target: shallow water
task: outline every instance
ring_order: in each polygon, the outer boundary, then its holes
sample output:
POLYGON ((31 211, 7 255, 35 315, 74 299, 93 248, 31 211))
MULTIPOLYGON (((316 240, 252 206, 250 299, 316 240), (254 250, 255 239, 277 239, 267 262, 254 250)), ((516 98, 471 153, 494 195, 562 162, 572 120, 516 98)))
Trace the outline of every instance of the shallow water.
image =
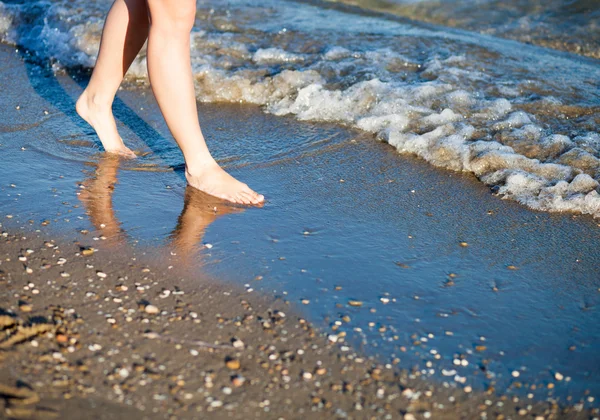
MULTIPOLYGON (((233 1, 198 1, 197 28, 192 35, 192 55, 199 100, 207 102, 240 102, 261 105, 265 111, 279 116, 290 115, 300 120, 332 122, 358 128, 394 146, 399 152, 416 155, 438 167, 473 173, 496 192, 535 209, 600 215, 600 135, 597 128, 600 122, 600 66, 596 60, 471 32, 425 24, 330 3, 282 1, 233 1)), ((5 0, 0 3, 0 32, 5 42, 21 45, 42 60, 49 60, 54 71, 71 71, 78 66, 92 66, 97 52, 102 21, 110 2, 35 1, 5 0)), ((130 71, 130 78, 146 82, 145 57, 143 52, 130 71)), ((239 162, 247 158, 236 149, 227 158, 239 162)), ((158 140, 153 151, 174 147, 158 140)), ((183 164, 167 159, 172 166, 183 164)))
POLYGON ((148 155, 134 161, 121 162, 98 153, 94 141, 73 113, 72 100, 82 88, 66 75, 56 76, 33 63, 20 64, 21 57, 13 52, 9 61, 0 60, 0 84, 8 87, 0 97, 6 127, 0 135, 0 201, 5 227, 31 229, 96 242, 106 253, 118 242, 144 249, 153 258, 172 251, 193 268, 215 277, 281 296, 326 329, 338 322, 353 342, 385 360, 400 357, 400 365, 452 386, 494 387, 497 392, 574 402, 597 406, 599 389, 600 283, 598 275, 600 231, 590 218, 532 212, 515 203, 495 197, 473 177, 435 169, 419 160, 399 156, 389 145, 374 142, 369 135, 328 123, 317 124, 264 114, 256 107, 237 105, 203 105, 199 111, 213 151, 232 173, 267 195, 268 202, 263 209, 241 209, 223 205, 203 195, 186 191, 176 151, 149 91, 145 88, 122 91, 116 111, 124 137, 148 155), (349 298, 363 301, 363 307, 348 306, 349 298), (468 364, 455 365, 454 359, 468 360, 468 364), (553 379, 557 372, 565 376, 561 382, 553 379), (267 139, 271 146, 254 147, 267 139))
POLYGON ((514 0, 347 0, 340 0, 344 3, 356 5, 368 10, 377 10, 402 16, 421 21, 430 22, 441 25, 461 28, 542 46, 571 52, 600 59, 600 4, 595 0, 549 0, 544 1, 514 0))

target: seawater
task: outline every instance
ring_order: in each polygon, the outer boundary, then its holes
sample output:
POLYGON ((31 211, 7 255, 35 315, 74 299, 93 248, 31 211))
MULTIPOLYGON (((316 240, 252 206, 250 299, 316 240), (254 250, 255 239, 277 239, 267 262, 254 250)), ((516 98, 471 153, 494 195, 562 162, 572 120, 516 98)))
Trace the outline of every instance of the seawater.
POLYGON ((596 0, 549 0, 541 1, 517 0, 344 0, 339 2, 358 6, 362 8, 390 13, 421 21, 430 22, 446 26, 461 28, 560 50, 567 51, 600 59, 600 3, 596 0))
MULTIPOLYGON (((331 3, 271 0, 262 1, 198 1, 197 24, 192 36, 192 63, 199 101, 261 104, 265 111, 276 115, 291 115, 300 120, 333 122, 358 128, 395 147, 399 152, 417 155, 435 166, 472 173, 499 194, 538 210, 578 212, 600 217, 600 136, 598 128, 600 121, 600 66, 597 60, 479 33, 428 24, 331 3)), ((74 67, 92 67, 98 50, 103 20, 111 1, 38 1, 0 0, 0 35, 3 41, 26 48, 30 53, 50 62, 57 72, 74 67)), ((131 68, 128 78, 147 81, 144 51, 131 68)), ((481 7, 460 9, 480 24, 481 7)), ((439 19, 423 19, 452 25, 451 14, 439 19)), ((491 10, 501 7, 491 0, 482 3, 491 10)), ((429 3, 410 2, 415 8, 429 3)), ((490 29, 499 27, 492 22, 487 24, 490 29)), ((590 26, 598 16, 593 12, 590 26)), ((465 24, 465 28, 484 30, 465 24)))

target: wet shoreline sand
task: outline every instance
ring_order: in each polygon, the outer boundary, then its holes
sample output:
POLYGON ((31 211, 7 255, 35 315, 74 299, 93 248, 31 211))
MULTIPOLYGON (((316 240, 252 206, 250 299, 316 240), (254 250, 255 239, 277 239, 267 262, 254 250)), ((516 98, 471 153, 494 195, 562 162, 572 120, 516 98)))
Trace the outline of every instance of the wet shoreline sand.
MULTIPOLYGON (((96 268, 116 276, 138 276, 145 266, 128 267, 120 250, 131 246, 158 264, 154 249, 174 246, 179 257, 189 251, 206 276, 226 281, 226 291, 240 300, 254 287, 266 296, 282 295, 301 306, 288 311, 287 323, 295 312, 333 334, 348 333, 347 339, 364 357, 379 353, 379 363, 391 362, 390 355, 406 347, 399 368, 414 366, 415 376, 428 377, 432 365, 437 372, 456 370, 456 376, 437 376, 408 385, 412 391, 422 386, 433 388, 430 406, 417 401, 410 414, 423 415, 433 409, 450 410, 449 419, 462 414, 469 419, 490 402, 489 412, 507 415, 528 407, 549 418, 552 410, 561 410, 545 399, 583 410, 567 414, 589 416, 589 406, 594 407, 597 230, 592 218, 537 213, 491 196, 488 190, 470 178, 435 170, 418 161, 398 157, 392 148, 333 125, 301 124, 289 119, 264 115, 256 108, 216 105, 201 108, 204 125, 219 159, 244 180, 267 192, 270 203, 264 209, 233 209, 219 218, 206 212, 207 202, 202 197, 188 198, 172 151, 156 148, 155 136, 168 135, 147 89, 123 90, 118 116, 124 116, 128 138, 144 155, 137 164, 118 163, 94 153, 92 138, 83 127, 74 126, 68 95, 77 95, 77 87, 69 77, 45 75, 42 68, 20 62, 19 57, 7 46, 0 61, 3 86, 9 91, 0 99, 7 116, 2 126, 1 152, 8 164, 2 169, 3 227, 9 232, 40 230, 42 238, 30 245, 20 241, 14 246, 3 243, 2 250, 15 266, 0 268, 16 278, 20 295, 28 275, 18 260, 23 248, 37 250, 27 258, 35 260, 45 248, 40 241, 61 238, 57 243, 71 243, 76 238, 102 249, 93 268, 84 267, 85 257, 62 276, 56 266, 53 280, 71 286, 79 269, 89 274, 113 307, 118 284, 93 278, 96 268), (469 359, 470 366, 453 367, 455 357, 469 359), (121 274, 105 268, 119 259, 121 274), (28 183, 28 172, 39 174, 36 183, 28 183), (356 340, 355 331, 362 329, 367 341, 356 340), (363 301, 363 307, 349 306, 350 299, 363 301), (449 407, 446 401, 452 396, 461 404, 449 407), (565 381, 554 381, 556 372, 565 376, 565 381), (464 404, 465 387, 473 388, 464 404), (520 370, 520 379, 510 377, 512 371, 520 370), (480 366, 488 366, 494 372, 482 373, 480 366), (489 388, 489 397, 475 391, 489 388), (507 358, 498 356, 500 349, 509 353, 507 358), (574 381, 566 381, 572 369, 574 381)), ((24 290, 32 299, 45 298, 22 314, 16 290, 6 295, 6 305, 25 322, 38 309, 45 318, 52 315, 51 305, 69 306, 46 298, 53 293, 52 284, 34 282, 39 294, 24 290)), ((50 356, 41 361, 62 364, 55 338, 38 338, 38 347, 16 346, 15 357, 49 350, 50 356)), ((145 337, 143 298, 132 300, 130 308, 142 316, 123 327, 133 328, 132 340, 165 344, 145 337)), ((113 331, 104 311, 85 315, 92 329, 108 331, 103 340, 114 343, 113 331)), ((188 282, 183 303, 198 306, 205 284, 197 278, 188 282)), ((222 382, 210 389, 220 397, 230 377, 224 374, 224 354, 215 354, 214 364, 222 369, 222 382)), ((208 320, 240 303, 220 295, 208 320)), ((113 379, 97 384, 101 403, 119 392, 109 387, 113 379)), ((356 400, 343 399, 348 392, 335 386, 329 399, 354 407, 356 400)), ((393 416, 408 410, 406 394, 392 401, 393 416)), ((309 402, 299 400, 291 408, 312 410, 312 395, 309 402)), ((168 273, 157 287, 179 286, 168 273)), ((117 378, 110 360, 101 374, 117 378)), ((319 347, 338 348, 319 335, 319 347)), ((193 408, 205 410, 212 403, 205 398, 193 408)), ((185 337, 187 322, 171 330, 185 337)), ((177 343, 166 343, 164 355, 171 355, 177 343)), ((226 344, 240 331, 216 339, 226 344)), ((82 350, 87 354, 95 342, 91 337, 82 350)), ((398 395, 407 385, 390 385, 398 395)), ((150 304, 163 290, 152 289, 150 304)), ((70 255, 80 251, 76 245, 67 245, 70 255)), ((376 398, 378 387, 364 393, 376 398)), ((315 366, 295 365, 297 369, 315 369, 315 366)), ((61 378, 54 375, 44 377, 50 382, 61 378)), ((159 405, 164 391, 151 403, 159 405)), ((168 388, 167 382, 158 379, 157 385, 168 388)), ((263 304, 263 318, 271 304, 263 304)), ((177 313, 175 302, 167 313, 177 313)), ((79 306, 85 295, 73 299, 79 306)), ((363 398, 352 391, 347 397, 363 398)), ((252 408, 262 414, 265 407, 252 408)))
POLYGON ((124 249, 119 252, 94 247, 90 239, 65 244, 42 234, 13 235, 3 231, 1 244, 2 322, 3 334, 0 373, 5 416, 9 418, 80 418, 85 413, 99 419, 142 418, 197 418, 205 415, 214 418, 299 418, 306 414, 319 418, 473 418, 485 412, 488 417, 519 415, 538 418, 589 418, 594 412, 545 402, 535 402, 474 391, 469 387, 455 388, 420 380, 418 371, 412 373, 361 355, 344 343, 344 333, 325 335, 296 313, 287 301, 274 300, 197 277, 185 277, 166 262, 154 265, 124 249))

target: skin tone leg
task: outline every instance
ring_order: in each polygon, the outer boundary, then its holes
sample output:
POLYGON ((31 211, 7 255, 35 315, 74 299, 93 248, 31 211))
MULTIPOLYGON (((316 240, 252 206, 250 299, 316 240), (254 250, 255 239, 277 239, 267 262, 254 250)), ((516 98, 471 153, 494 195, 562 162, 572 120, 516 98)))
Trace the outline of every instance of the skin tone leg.
POLYGON ((125 146, 118 132, 115 120, 112 113, 112 104, 117 91, 126 72, 142 47, 147 38, 149 28, 148 11, 146 0, 116 0, 110 10, 105 23, 97 62, 88 86, 78 100, 76 106, 77 113, 93 127, 107 152, 116 153, 132 158, 136 155, 125 146))
POLYGON ((182 150, 186 163, 186 178, 191 186, 212 195, 235 203, 246 204, 261 204, 264 198, 222 170, 210 154, 199 126, 190 58, 190 34, 195 18, 195 0, 116 0, 110 11, 105 24, 98 60, 88 86, 77 102, 77 113, 94 128, 107 151, 135 158, 134 153, 124 145, 118 132, 111 108, 114 97, 126 72, 144 43, 150 26, 148 50, 148 66, 152 87, 162 112, 175 139, 182 150))
POLYGON ((265 197, 256 193, 245 184, 238 181, 223 170, 212 157, 207 147, 199 124, 191 65, 190 50, 190 33, 195 22, 196 0, 147 0, 150 14, 150 27, 147 52, 148 71, 152 88, 162 113, 172 134, 182 151, 186 162, 186 177, 190 186, 217 197, 239 204, 261 204, 265 197))

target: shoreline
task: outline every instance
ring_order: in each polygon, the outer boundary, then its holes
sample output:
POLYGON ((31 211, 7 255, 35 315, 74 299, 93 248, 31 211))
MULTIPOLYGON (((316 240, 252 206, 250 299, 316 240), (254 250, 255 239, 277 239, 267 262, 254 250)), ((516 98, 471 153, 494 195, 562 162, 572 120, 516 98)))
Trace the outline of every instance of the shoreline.
MULTIPOLYGON (((319 326, 320 333, 306 340, 326 349, 330 365, 343 369, 338 345, 327 344, 327 335, 346 333, 349 342, 359 329, 366 341, 355 344, 364 359, 376 352, 384 362, 403 348, 401 368, 416 367, 406 383, 385 382, 383 395, 395 395, 392 415, 407 414, 422 416, 437 403, 436 415, 471 417, 490 400, 489 413, 513 414, 531 404, 533 412, 551 418, 553 403, 533 403, 547 398, 585 414, 596 413, 594 373, 597 369, 595 299, 599 296, 594 278, 599 234, 591 217, 538 213, 498 198, 471 177, 434 169, 419 160, 401 157, 391 147, 332 124, 300 123, 291 118, 270 116, 251 106, 201 105, 201 121, 220 160, 237 175, 273 195, 263 210, 223 208, 216 215, 212 202, 198 195, 189 198, 177 168, 179 156, 174 144, 156 141, 169 135, 147 88, 120 91, 117 111, 124 134, 144 155, 137 164, 120 163, 98 153, 91 135, 72 118, 69 101, 79 90, 75 82, 66 75, 45 78, 35 66, 25 69, 14 55, 1 63, 0 81, 8 81, 9 93, 0 99, 7 116, 0 141, 6 166, 0 170, 4 228, 13 233, 39 228, 42 240, 54 237, 68 255, 65 268, 53 267, 53 284, 33 282, 39 293, 23 289, 28 276, 18 256, 34 259, 48 250, 40 242, 0 248, 10 259, 0 269, 19 279, 4 303, 26 323, 35 312, 50 319, 58 295, 78 309, 90 331, 81 350, 95 363, 95 353, 116 344, 113 328, 105 315, 90 310, 95 304, 119 308, 121 295, 137 295, 135 283, 117 291, 115 278, 127 276, 150 288, 150 304, 170 302, 165 316, 146 317, 144 298, 128 301, 137 318, 123 324, 126 313, 108 313, 129 334, 134 347, 149 348, 158 343, 163 356, 178 354, 175 368, 185 371, 198 360, 185 345, 142 336, 151 322, 177 316, 177 298, 204 320, 197 326, 189 319, 169 322, 178 339, 197 341, 206 327, 221 312, 231 311, 231 319, 248 314, 238 299, 249 300, 266 320, 273 296, 284 296, 294 307, 280 301, 290 328, 301 330, 299 315, 319 326), (201 267, 180 275, 190 276, 184 296, 173 293, 180 279, 171 269, 169 247, 201 267), (88 257, 74 256, 80 250, 73 238, 101 250, 88 257), (27 294, 34 302, 31 312, 21 313, 17 295, 27 294), (209 315, 202 315, 206 287, 215 291, 209 315), (500 395, 499 402, 476 391, 488 388, 500 395), (90 351, 98 331, 103 339, 102 349, 90 351), (150 274, 140 273, 144 262, 154 260, 150 274), (468 358, 469 367, 452 365, 455 358, 468 358), (159 283, 138 281, 161 272, 159 283), (429 390, 431 398, 423 393, 408 412, 416 392, 429 390), (365 302, 360 309, 347 304, 351 298, 365 302), (37 183, 27 183, 30 171, 38 173, 37 183), (106 272, 106 280, 93 274, 97 266, 106 272), (456 371, 456 376, 443 377, 443 369, 456 371), (90 258, 98 258, 92 269, 85 266, 90 258), (247 294, 250 288, 260 291, 263 297, 247 294), (36 252, 29 256, 20 254, 29 247, 36 252), (448 408, 446 400, 452 396, 457 403, 448 408), (428 344, 418 338, 436 335, 428 344), (130 268, 127 256, 139 259, 130 268), (519 381, 510 374, 515 370, 521 371, 519 381), (555 383, 556 371, 566 378, 555 383), (162 286, 171 292, 161 299, 162 286), (423 394, 431 404, 421 406, 423 394), (83 292, 88 284, 100 285, 83 292)), ((12 355, 23 358, 23 378, 31 362, 61 365, 64 347, 53 337, 36 338, 38 348, 20 344, 12 355)), ((104 398, 115 395, 115 372, 121 352, 104 357, 101 379, 98 405, 108 404, 104 398)), ((231 387, 222 355, 214 354, 213 365, 223 374, 200 404, 205 411, 208 397, 225 401, 219 387, 231 387)), ((327 399, 354 406, 361 379, 348 396, 334 385, 327 399)), ((306 392, 310 392, 299 370, 309 369, 315 384, 315 367, 297 363, 295 377, 306 392)), ((87 375, 66 363, 66 375, 79 379, 87 375)), ((294 402, 293 409, 313 410, 311 399, 294 402)), ((61 375, 40 369, 47 381, 41 390, 61 375)), ((239 331, 229 324, 231 334, 218 340, 226 345, 239 331)), ((368 379, 372 365, 354 369, 368 379)), ((168 390, 171 383, 158 376, 156 385, 168 390)), ((126 379, 147 380, 133 375, 133 361, 126 379)), ((204 386, 186 379, 193 392, 204 386)), ((161 406, 163 391, 149 405, 161 406)), ((253 360, 271 356, 265 351, 253 355, 253 360)), ((367 388, 378 405, 377 388, 367 388)), ((42 261, 31 267, 45 274, 42 261)), ((336 371, 331 380, 344 382, 336 371)), ((73 410, 88 403, 79 399, 73 410)), ((251 408, 262 415, 265 406, 251 408)), ((58 254, 48 264, 57 265, 58 254)), ((195 372, 205 378, 206 369, 195 372)), ((252 331, 262 332, 255 322, 252 331)))
POLYGON ((67 243, 36 234, 26 239, 4 232, 0 245, 4 340, 0 344, 2 348, 0 374, 6 416, 14 418, 76 418, 84 412, 102 418, 172 418, 192 418, 204 412, 216 418, 251 418, 267 415, 274 418, 298 418, 309 413, 317 418, 387 418, 467 418, 516 414, 539 418, 588 418, 599 411, 560 406, 547 402, 536 402, 476 391, 470 387, 454 388, 421 379, 415 374, 361 355, 344 342, 344 334, 326 334, 317 330, 286 303, 209 281, 198 290, 198 276, 190 279, 174 272, 165 262, 153 267, 125 249, 117 255, 81 242, 67 243))

